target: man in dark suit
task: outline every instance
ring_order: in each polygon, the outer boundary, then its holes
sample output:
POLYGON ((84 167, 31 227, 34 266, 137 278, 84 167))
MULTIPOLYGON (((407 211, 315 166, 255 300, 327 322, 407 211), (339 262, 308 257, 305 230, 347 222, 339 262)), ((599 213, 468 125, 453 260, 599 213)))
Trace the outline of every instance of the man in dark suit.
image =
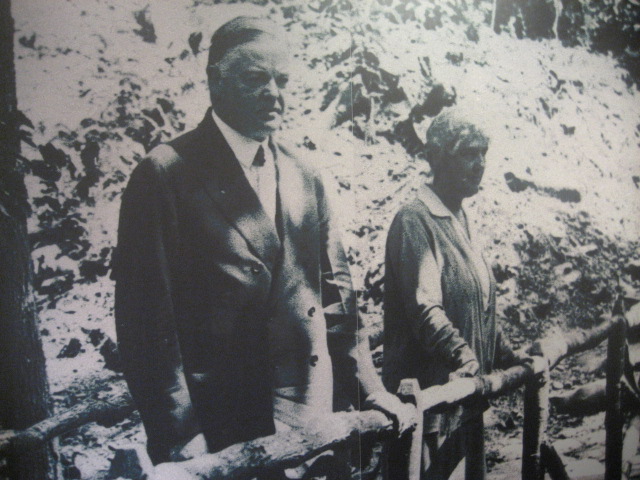
POLYGON ((240 16, 221 27, 213 36, 207 71, 212 105, 197 128, 154 150, 136 168, 123 195, 114 275, 116 279, 116 327, 127 381, 148 435, 148 450, 154 463, 188 458, 275 432, 277 428, 302 427, 309 418, 333 411, 340 403, 339 393, 351 392, 352 403, 363 397, 371 407, 387 412, 405 431, 414 423, 415 411, 386 392, 374 370, 367 342, 359 342, 355 298, 346 259, 328 206, 326 193, 317 173, 293 157, 271 137, 281 124, 288 73, 288 52, 281 33, 268 21, 240 16))

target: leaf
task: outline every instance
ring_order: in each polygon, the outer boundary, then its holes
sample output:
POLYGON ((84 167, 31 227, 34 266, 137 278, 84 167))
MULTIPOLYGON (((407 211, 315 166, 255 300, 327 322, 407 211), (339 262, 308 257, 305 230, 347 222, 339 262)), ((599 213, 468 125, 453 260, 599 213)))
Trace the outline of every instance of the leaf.
POLYGON ((33 148, 37 148, 37 145, 33 142, 32 137, 32 133, 29 131, 25 131, 27 130, 20 129, 18 133, 19 135, 20 140, 24 142, 33 148))
POLYGON ((30 37, 23 36, 18 39, 19 43, 26 48, 35 49, 35 45, 36 35, 34 32, 30 37))
POLYGON ((38 147, 41 154, 44 162, 49 166, 59 169, 63 168, 68 165, 70 161, 69 156, 62 150, 57 148, 50 142, 45 145, 38 147))
POLYGON ((202 40, 203 36, 202 32, 194 32, 192 33, 191 33, 188 39, 188 43, 193 53, 193 54, 197 56, 200 51, 199 48, 200 44, 202 40))
POLYGON ((141 28, 138 30, 134 30, 135 33, 142 37, 143 41, 150 43, 155 43, 157 38, 154 26, 151 22, 147 17, 148 10, 148 6, 143 9, 135 12, 134 13, 134 17, 136 21, 141 28))
POLYGON ((34 126, 30 119, 20 110, 16 110, 16 122, 18 126, 24 125, 30 127, 28 128, 34 129, 34 126))

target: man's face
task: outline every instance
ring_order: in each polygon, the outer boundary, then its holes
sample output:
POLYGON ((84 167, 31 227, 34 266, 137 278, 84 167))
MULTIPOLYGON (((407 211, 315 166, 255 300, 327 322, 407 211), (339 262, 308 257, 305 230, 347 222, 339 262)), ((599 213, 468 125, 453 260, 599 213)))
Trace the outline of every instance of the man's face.
POLYGON ((262 141, 280 127, 284 110, 283 92, 287 85, 289 57, 285 45, 270 34, 264 34, 252 41, 235 47, 227 52, 217 65, 209 67, 209 84, 215 111, 227 124, 242 134, 255 140, 262 141))
POLYGON ((464 137, 459 141, 454 150, 445 161, 443 167, 443 173, 447 178, 448 184, 459 193, 461 198, 469 197, 477 193, 485 170, 485 157, 488 147, 488 141, 484 136, 477 134, 474 134, 464 137))

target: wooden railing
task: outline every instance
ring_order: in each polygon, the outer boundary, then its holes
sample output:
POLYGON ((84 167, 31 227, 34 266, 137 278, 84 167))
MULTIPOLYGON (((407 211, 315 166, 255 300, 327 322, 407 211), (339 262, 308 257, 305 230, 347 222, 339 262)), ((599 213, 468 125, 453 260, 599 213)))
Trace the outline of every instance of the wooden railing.
MULTIPOLYGON (((435 386, 419 391, 416 381, 404 381, 400 394, 412 398, 420 410, 425 411, 455 405, 467 399, 495 397, 525 385, 522 470, 522 479, 535 480, 544 478, 545 471, 554 479, 567 478, 563 465, 552 446, 546 440, 546 429, 549 410, 549 371, 565 357, 593 348, 609 337, 607 368, 606 453, 605 480, 620 480, 622 472, 622 412, 620 391, 627 329, 640 326, 640 310, 629 323, 620 313, 591 329, 570 332, 561 338, 551 338, 536 343, 546 357, 534 357, 533 361, 504 370, 473 378, 458 379, 441 386, 435 386)), ((304 430, 281 433, 230 446, 222 451, 182 462, 162 464, 154 467, 142 446, 118 449, 111 468, 111 478, 186 479, 220 479, 240 476, 249 477, 267 469, 292 467, 329 449, 364 438, 389 439, 396 437, 392 423, 381 411, 338 412, 311 422, 315 426, 304 430)), ((30 449, 90 422, 114 422, 135 410, 131 398, 125 395, 90 400, 22 431, 0 431, 0 454, 15 448, 30 449)), ((414 453, 406 477, 411 480, 418 480, 420 463, 416 456, 422 444, 421 433, 418 428, 412 441, 414 453)))

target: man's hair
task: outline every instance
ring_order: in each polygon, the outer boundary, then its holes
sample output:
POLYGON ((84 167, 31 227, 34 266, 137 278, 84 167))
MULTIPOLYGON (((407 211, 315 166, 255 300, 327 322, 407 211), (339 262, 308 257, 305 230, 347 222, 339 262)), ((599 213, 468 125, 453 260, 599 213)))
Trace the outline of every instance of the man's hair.
POLYGON ((488 144, 489 138, 479 125, 479 120, 476 120, 471 112, 456 106, 445 110, 436 116, 430 125, 426 133, 426 143, 425 147, 427 160, 433 168, 438 166, 448 156, 456 154, 462 141, 467 138, 472 137, 484 139, 488 144))
POLYGON ((247 16, 238 16, 226 23, 216 30, 212 36, 209 50, 208 61, 208 65, 215 65, 222 59, 227 52, 237 46, 253 41, 261 35, 268 34, 277 37, 281 34, 276 24, 263 18, 247 16))

